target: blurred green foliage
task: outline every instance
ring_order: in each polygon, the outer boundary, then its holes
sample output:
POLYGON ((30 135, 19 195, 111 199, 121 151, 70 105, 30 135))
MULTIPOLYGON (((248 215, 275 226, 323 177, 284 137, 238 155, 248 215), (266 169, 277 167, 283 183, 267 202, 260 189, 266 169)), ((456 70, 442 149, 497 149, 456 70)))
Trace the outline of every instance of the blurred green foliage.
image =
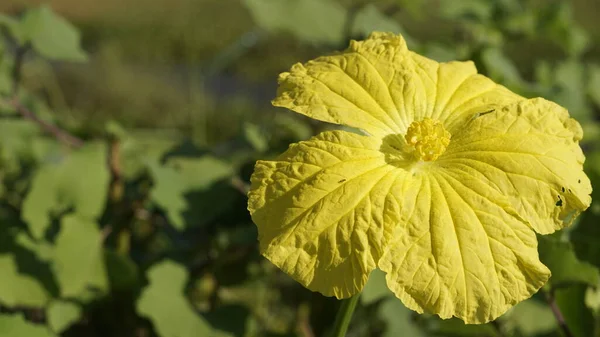
MULTIPOLYGON (((47 6, 0 13, 0 227, 4 233, 0 238, 0 335, 9 337, 74 336, 146 336, 169 337, 202 336, 326 336, 339 302, 304 289, 257 254, 257 231, 246 210, 247 183, 255 160, 274 157, 292 143, 333 127, 269 107, 268 101, 274 96, 277 75, 294 64, 344 47, 351 38, 363 38, 375 29, 403 33, 412 49, 439 61, 473 59, 481 72, 527 97, 542 96, 565 105, 584 127, 583 147, 587 156, 586 169, 595 186, 600 186, 599 112, 600 108, 600 35, 588 29, 596 24, 594 15, 584 11, 593 1, 527 0, 370 0, 178 0, 176 6, 159 0, 147 2, 148 9, 109 11, 107 16, 80 15, 77 27, 47 6)), ((548 303, 557 304, 575 337, 600 336, 600 205, 597 191, 592 206, 571 228, 540 240, 540 257, 554 273, 545 289, 490 324, 475 326, 410 311, 386 289, 383 272, 373 272, 351 325, 350 336, 459 336, 542 337, 563 336, 548 303)))

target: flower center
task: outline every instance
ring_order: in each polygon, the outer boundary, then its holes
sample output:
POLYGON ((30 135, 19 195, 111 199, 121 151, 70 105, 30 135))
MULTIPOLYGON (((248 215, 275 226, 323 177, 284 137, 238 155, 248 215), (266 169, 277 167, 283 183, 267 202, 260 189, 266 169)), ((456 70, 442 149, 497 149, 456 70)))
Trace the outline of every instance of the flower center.
POLYGON ((439 121, 436 121, 429 118, 426 118, 421 121, 413 121, 406 132, 405 139, 408 145, 414 148, 414 154, 419 160, 428 161, 433 161, 443 154, 450 142, 451 135, 443 126, 439 121))

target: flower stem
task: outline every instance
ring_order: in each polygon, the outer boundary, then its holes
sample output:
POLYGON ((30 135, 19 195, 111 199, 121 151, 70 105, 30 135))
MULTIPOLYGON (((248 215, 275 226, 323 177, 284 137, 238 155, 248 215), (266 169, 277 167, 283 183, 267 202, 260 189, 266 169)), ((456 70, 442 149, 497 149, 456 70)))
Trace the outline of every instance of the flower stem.
POLYGON ((333 333, 330 337, 345 337, 347 330, 360 297, 360 293, 347 299, 343 300, 340 307, 336 317, 333 333))
POLYGON ((546 292, 546 299, 558 323, 561 330, 566 337, 575 337, 571 331, 567 325, 563 315, 555 300, 554 296, 553 289, 546 292))

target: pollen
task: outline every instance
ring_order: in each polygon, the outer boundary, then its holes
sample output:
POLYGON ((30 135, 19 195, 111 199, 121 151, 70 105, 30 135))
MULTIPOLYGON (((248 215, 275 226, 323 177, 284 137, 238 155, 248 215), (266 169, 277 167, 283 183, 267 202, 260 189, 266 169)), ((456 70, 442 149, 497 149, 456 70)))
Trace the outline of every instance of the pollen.
POLYGON ((407 131, 405 137, 406 143, 414 149, 414 154, 419 160, 426 161, 431 161, 435 160, 444 153, 450 142, 451 135, 440 122, 429 118, 426 118, 421 121, 416 121, 412 122, 407 131))

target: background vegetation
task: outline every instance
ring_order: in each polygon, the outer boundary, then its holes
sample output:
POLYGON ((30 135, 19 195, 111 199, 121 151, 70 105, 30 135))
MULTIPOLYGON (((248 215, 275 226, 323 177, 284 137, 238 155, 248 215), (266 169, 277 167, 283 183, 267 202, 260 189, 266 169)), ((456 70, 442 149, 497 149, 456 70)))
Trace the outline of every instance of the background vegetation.
MULTIPOLYGON (((594 0, 375 0, 54 0, 39 8, 34 1, 3 0, 0 5, 0 225, 0 336, 14 337, 82 336, 165 337, 218 336, 326 336, 339 302, 304 289, 265 260, 257 252, 256 230, 246 210, 247 183, 255 160, 274 157, 295 142, 332 127, 268 105, 275 92, 277 75, 295 63, 346 47, 349 38, 362 38, 373 30, 403 32, 411 48, 439 61, 474 59, 480 71, 527 97, 542 96, 565 105, 585 129, 586 170, 600 192, 600 55, 599 2, 594 0)), ((411 312, 389 293, 379 272, 373 274, 352 322, 349 336, 565 336, 600 336, 600 196, 596 193, 593 206, 571 228, 540 240, 540 257, 554 272, 551 281, 542 291, 490 324, 475 326, 411 312)))

